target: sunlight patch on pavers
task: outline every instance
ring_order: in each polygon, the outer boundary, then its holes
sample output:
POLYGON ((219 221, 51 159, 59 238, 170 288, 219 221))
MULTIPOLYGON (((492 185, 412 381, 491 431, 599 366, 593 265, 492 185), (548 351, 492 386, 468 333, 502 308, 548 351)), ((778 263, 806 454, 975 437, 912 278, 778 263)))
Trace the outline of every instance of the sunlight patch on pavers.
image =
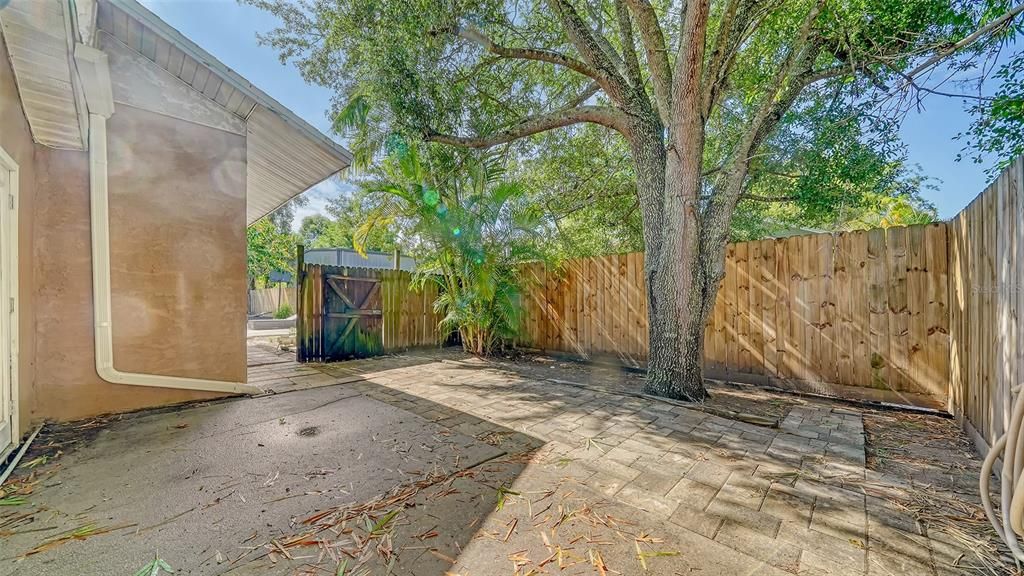
MULTIPOLYGON (((408 370, 393 370, 368 382, 419 397, 426 397, 499 425, 540 438, 559 451, 557 463, 530 465, 517 481, 528 482, 530 477, 571 478, 581 484, 574 494, 589 494, 587 501, 629 510, 640 526, 669 528, 715 543, 709 548, 728 547, 735 558, 748 559, 761 568, 804 574, 866 574, 873 564, 890 566, 901 555, 884 547, 882 532, 868 532, 866 494, 875 488, 865 481, 863 423, 856 409, 811 403, 792 411, 778 429, 760 427, 681 407, 565 386, 550 381, 522 379, 501 370, 471 369, 438 362, 408 370)), ((517 549, 510 536, 509 541, 474 541, 471 556, 458 557, 458 566, 479 568, 517 549)), ((696 567, 709 574, 733 574, 711 556, 696 553, 696 567)), ((618 551, 601 556, 626 574, 636 555, 618 551)), ((928 558, 936 542, 926 537, 921 542, 928 558)), ((922 559, 921 554, 904 555, 907 566, 922 559)), ((531 564, 519 556, 520 573, 527 573, 531 564)), ((935 570, 930 559, 925 563, 929 573, 935 570)), ((528 557, 534 563, 543 549, 528 557)), ((885 526, 900 534, 900 526, 885 526)))

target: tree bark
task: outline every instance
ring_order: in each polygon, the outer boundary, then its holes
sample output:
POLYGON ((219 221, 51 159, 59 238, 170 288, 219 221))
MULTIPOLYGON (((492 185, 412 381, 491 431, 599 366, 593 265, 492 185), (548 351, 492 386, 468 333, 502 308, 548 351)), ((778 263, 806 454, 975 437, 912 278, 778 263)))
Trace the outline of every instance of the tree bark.
MULTIPOLYGON (((707 395, 703 382, 704 348, 704 333, 709 311, 713 306, 717 285, 709 286, 700 275, 684 278, 679 273, 679 268, 663 270, 655 280, 660 289, 648 290, 649 308, 649 361, 647 379, 644 389, 646 393, 669 398, 691 401, 702 401, 707 395), (675 290, 677 298, 685 304, 681 307, 671 300, 665 298, 664 290, 670 287, 675 290)), ((697 250, 689 246, 683 246, 685 250, 697 250)))
POLYGON ((678 128, 673 147, 665 147, 660 119, 653 113, 631 125, 627 138, 630 143, 636 170, 644 224, 645 260, 649 329, 648 372, 644 392, 674 399, 699 401, 707 397, 703 382, 704 327, 714 303, 720 278, 709 274, 713 269, 704 250, 701 219, 698 202, 701 181, 702 133, 678 128))
POLYGON ((661 250, 654 260, 657 264, 647 271, 647 287, 649 334, 648 369, 645 393, 681 400, 700 401, 707 396, 703 381, 705 327, 714 304, 721 277, 712 273, 716 267, 713 261, 721 255, 707 251, 715 249, 706 245, 701 236, 699 218, 694 207, 679 203, 670 202, 665 212, 684 211, 684 218, 666 218, 660 231, 654 232, 660 235, 661 250))

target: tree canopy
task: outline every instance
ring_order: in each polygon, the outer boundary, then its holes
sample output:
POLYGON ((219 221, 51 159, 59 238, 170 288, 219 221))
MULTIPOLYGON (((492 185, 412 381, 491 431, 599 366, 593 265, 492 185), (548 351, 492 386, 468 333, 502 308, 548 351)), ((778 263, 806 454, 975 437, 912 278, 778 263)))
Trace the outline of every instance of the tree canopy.
MULTIPOLYGON (((325 208, 326 214, 316 214, 304 218, 300 225, 299 236, 307 248, 356 248, 353 238, 366 222, 374 208, 374 200, 360 190, 343 192, 329 199, 325 208)), ((399 226, 381 223, 373 228, 362 240, 359 249, 390 252, 399 245, 399 226)))
POLYGON ((293 272, 296 236, 289 232, 282 232, 270 218, 264 217, 247 228, 247 269, 251 289, 264 287, 268 284, 270 272, 283 271, 293 272))
MULTIPOLYGON (((1024 51, 1018 51, 1010 57, 1008 62, 998 67, 993 76, 999 83, 991 97, 982 93, 971 96, 968 110, 975 116, 975 122, 965 133, 958 136, 967 143, 961 156, 977 163, 985 162, 988 155, 994 156, 996 162, 988 168, 988 173, 993 176, 1001 172, 1015 159, 1024 153, 1024 51)), ((977 90, 981 93, 985 83, 980 82, 977 90)))
POLYGON ((1024 8, 1002 0, 400 0, 310 0, 298 4, 277 0, 248 0, 279 15, 283 26, 263 38, 312 81, 335 90, 336 129, 350 132, 359 163, 365 166, 384 152, 415 141, 468 148, 508 147, 517 158, 536 159, 538 152, 530 147, 548 131, 568 128, 565 138, 587 137, 583 123, 614 133, 630 164, 644 250, 650 333, 648 392, 679 398, 702 399, 703 331, 724 272, 724 251, 740 205, 790 203, 806 216, 833 221, 883 198, 914 208, 916 177, 883 142, 870 140, 908 101, 899 95, 921 89, 920 78, 942 63, 996 47, 1013 29, 1014 19, 1024 8))

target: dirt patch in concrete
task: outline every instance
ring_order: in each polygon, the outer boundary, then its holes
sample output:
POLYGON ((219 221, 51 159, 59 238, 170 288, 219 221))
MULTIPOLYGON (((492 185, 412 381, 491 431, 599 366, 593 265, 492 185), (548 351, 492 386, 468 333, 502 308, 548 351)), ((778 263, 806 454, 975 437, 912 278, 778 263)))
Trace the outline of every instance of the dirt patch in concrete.
MULTIPOLYGON (((916 519, 919 531, 938 541, 967 550, 957 565, 966 573, 1019 575, 1009 551, 997 538, 984 513, 981 503, 978 484, 982 462, 970 440, 954 419, 939 416, 893 411, 864 410, 863 415, 866 438, 867 466, 885 484, 905 488, 880 494, 891 506, 904 511, 916 519)), ((993 474, 991 485, 996 492, 997 502, 999 482, 993 474)))

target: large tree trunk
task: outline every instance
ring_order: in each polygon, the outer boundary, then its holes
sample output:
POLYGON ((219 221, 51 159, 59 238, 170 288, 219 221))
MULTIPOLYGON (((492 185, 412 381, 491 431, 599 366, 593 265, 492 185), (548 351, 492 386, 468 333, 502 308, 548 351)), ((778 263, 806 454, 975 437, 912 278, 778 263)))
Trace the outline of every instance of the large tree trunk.
POLYGON ((676 269, 663 270, 658 276, 655 286, 667 287, 671 286, 685 306, 678 306, 674 301, 664 299, 658 288, 648 290, 649 310, 649 359, 647 380, 644 391, 658 396, 683 400, 698 401, 707 397, 703 383, 704 337, 708 306, 707 299, 713 304, 715 290, 710 290, 696 277, 683 278, 676 269))
MULTIPOLYGON (((724 241, 719 245, 715 240, 718 235, 684 234, 665 235, 662 239, 661 265, 648 275, 649 362, 645 393, 682 400, 699 401, 707 396, 703 381, 704 349, 705 328, 713 310, 722 276, 724 253, 724 241)), ((665 229, 673 229, 673 225, 666 222, 665 229)))
POLYGON ((649 329, 648 371, 645 392, 663 397, 693 401, 703 400, 707 394, 703 384, 704 338, 705 327, 714 304, 720 282, 728 223, 715 222, 717 228, 708 228, 702 220, 702 211, 698 200, 701 183, 702 132, 695 131, 687 138, 677 138, 675 147, 663 147, 660 132, 644 138, 645 130, 637 130, 631 139, 644 221, 645 260, 649 329))

